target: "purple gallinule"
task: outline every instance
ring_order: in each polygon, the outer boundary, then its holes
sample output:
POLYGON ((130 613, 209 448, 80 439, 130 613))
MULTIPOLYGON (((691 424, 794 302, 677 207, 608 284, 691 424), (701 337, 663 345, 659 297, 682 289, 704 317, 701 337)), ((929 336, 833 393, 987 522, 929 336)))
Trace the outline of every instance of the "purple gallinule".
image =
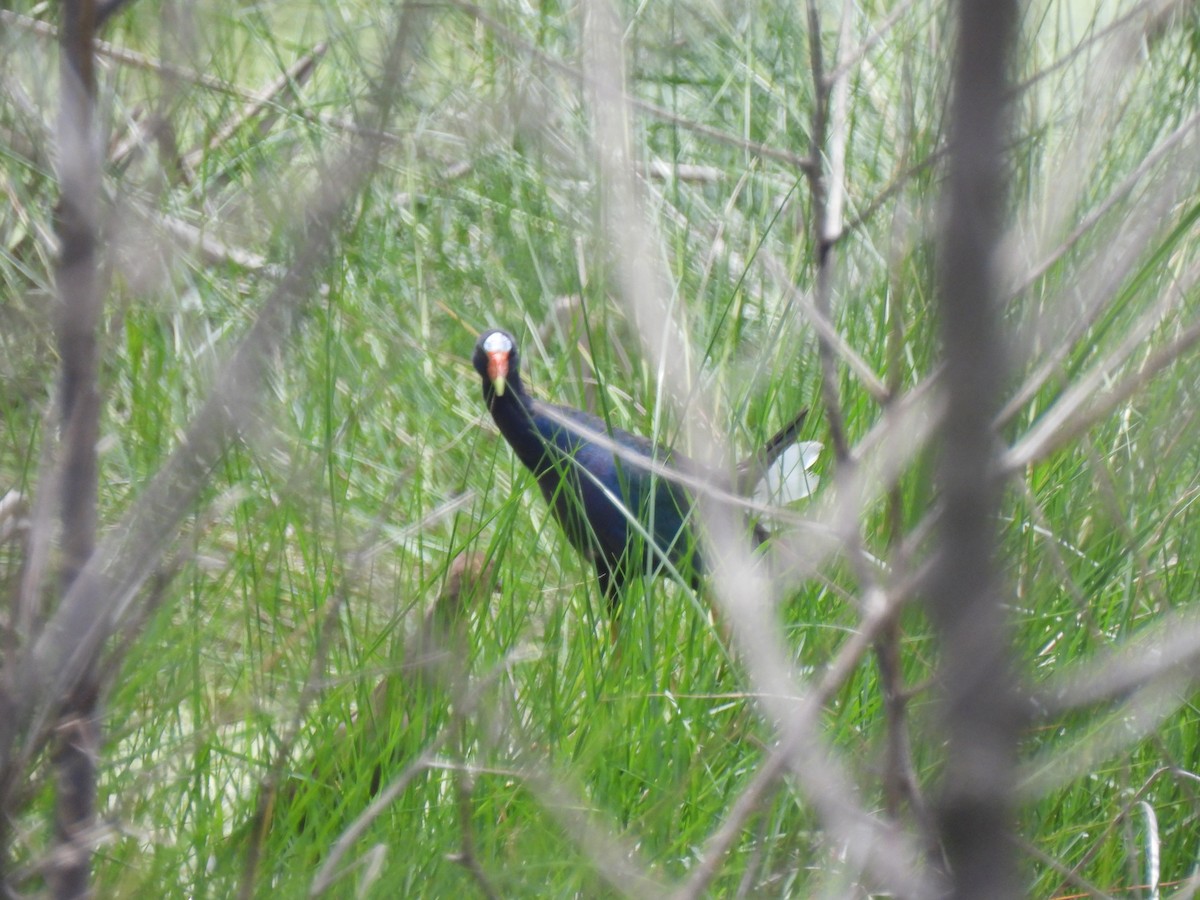
MULTIPOLYGON (((484 399, 498 428, 524 465, 531 471, 570 543, 594 566, 602 593, 614 606, 627 580, 640 571, 660 573, 668 562, 692 587, 698 587, 706 569, 691 520, 696 506, 691 490, 681 481, 672 478, 663 468, 687 475, 689 480, 702 479, 729 489, 729 481, 677 453, 621 429, 608 427, 603 419, 583 411, 540 401, 528 394, 521 377, 519 352, 512 334, 493 327, 479 337, 472 361, 482 380, 484 399), (590 437, 586 432, 606 434, 621 452, 590 437)), ((804 412, 771 439, 762 452, 739 467, 735 489, 743 494, 794 441, 805 416, 804 412)), ((756 536, 761 540, 766 534, 756 525, 756 536)))

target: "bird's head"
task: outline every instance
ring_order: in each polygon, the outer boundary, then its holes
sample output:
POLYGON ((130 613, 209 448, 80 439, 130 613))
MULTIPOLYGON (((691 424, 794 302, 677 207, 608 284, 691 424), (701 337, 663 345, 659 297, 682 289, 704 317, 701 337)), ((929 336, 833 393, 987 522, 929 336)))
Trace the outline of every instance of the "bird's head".
POLYGON ((493 328, 484 332, 477 341, 473 359, 474 367, 483 379, 485 392, 490 388, 496 396, 503 396, 509 381, 519 384, 518 355, 515 339, 506 331, 493 328))

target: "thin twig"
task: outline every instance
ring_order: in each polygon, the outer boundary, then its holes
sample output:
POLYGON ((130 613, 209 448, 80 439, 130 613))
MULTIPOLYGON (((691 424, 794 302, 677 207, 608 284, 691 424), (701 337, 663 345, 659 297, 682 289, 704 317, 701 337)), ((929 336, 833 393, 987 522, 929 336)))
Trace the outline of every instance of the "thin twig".
MULTIPOLYGON (((834 172, 828 177, 818 166, 806 171, 811 199, 814 265, 816 269, 816 286, 813 306, 818 318, 827 322, 831 321, 833 278, 833 247, 831 240, 839 231, 841 184, 832 183, 834 172)), ((816 0, 807 0, 809 51, 812 80, 816 87, 810 125, 810 157, 819 160, 828 149, 831 88, 825 81, 821 40, 821 23, 816 0)), ((818 354, 821 370, 821 386, 824 409, 838 470, 850 464, 851 457, 838 385, 837 365, 832 346, 825 332, 817 330, 818 354)))
POLYGON ((839 357, 854 374, 875 401, 882 404, 888 397, 886 385, 870 365, 839 332, 827 312, 822 310, 818 302, 804 293, 789 276, 786 266, 763 248, 755 255, 774 280, 787 292, 789 303, 795 306, 812 326, 819 339, 827 343, 830 354, 839 357))
POLYGON ((1041 69, 1033 75, 1012 87, 1011 92, 1013 97, 1024 94, 1041 81, 1087 52, 1095 45, 1120 34, 1128 26, 1138 25, 1152 16, 1168 11, 1173 7, 1183 8, 1190 4, 1191 0, 1144 0, 1115 18, 1104 27, 1081 40, 1059 59, 1041 69))
POLYGON ((318 43, 314 48, 299 58, 271 84, 257 94, 254 100, 246 103, 243 108, 228 119, 204 145, 186 154, 181 161, 185 171, 194 170, 201 162, 206 154, 219 148, 230 139, 251 120, 279 107, 275 99, 286 90, 294 95, 296 86, 302 85, 313 73, 317 63, 327 50, 327 43, 318 43))
POLYGON ((375 516, 368 531, 352 556, 344 576, 327 604, 309 666, 309 670, 290 720, 279 740, 274 760, 259 784, 257 804, 250 820, 250 832, 238 895, 245 900, 256 895, 258 866, 283 773, 303 730, 305 717, 324 685, 328 653, 333 641, 341 613, 345 606, 352 581, 364 571, 370 551, 393 503, 397 490, 393 490, 382 511, 375 516))
POLYGON ((498 900, 502 895, 496 890, 481 863, 475 848, 474 827, 472 820, 472 802, 474 786, 474 779, 471 773, 461 767, 455 770, 455 784, 460 835, 460 851, 454 855, 453 860, 464 867, 471 875, 483 896, 489 900, 498 900))
MULTIPOLYGON (((301 732, 305 715, 320 690, 325 669, 325 662, 347 594, 347 582, 343 579, 328 605, 311 662, 309 674, 301 691, 289 730, 280 744, 276 759, 259 794, 259 801, 253 821, 253 836, 248 846, 240 886, 240 897, 253 897, 257 889, 257 869, 277 785, 293 747, 301 732)), ((387 62, 382 82, 384 89, 378 114, 382 123, 388 121, 390 108, 397 100, 407 63, 406 50, 419 24, 407 6, 403 6, 398 13, 388 45, 387 62)), ((382 526, 383 518, 381 514, 374 521, 372 531, 358 549, 351 571, 357 573, 364 566, 375 535, 382 526)), ((374 145, 373 151, 367 155, 371 164, 365 171, 372 171, 377 160, 378 145, 374 145)))
MULTIPOLYGON (((183 518, 207 480, 208 474, 236 433, 252 424, 265 368, 291 330, 295 312, 310 295, 315 274, 328 258, 346 203, 373 169, 380 142, 353 146, 332 168, 338 175, 320 181, 300 228, 292 267, 263 305, 254 325, 228 361, 210 395, 188 427, 179 448, 168 459, 124 518, 90 557, 55 612, 30 647, 4 661, 3 675, 12 690, 4 717, 0 717, 0 770, 7 776, 23 770, 46 741, 46 724, 61 701, 81 684, 108 639, 135 621, 139 588, 158 567, 183 518)), ((412 40, 415 29, 401 27, 399 41, 412 40)), ((405 53, 389 53, 389 65, 398 65, 405 53)), ((377 110, 379 121, 386 121, 387 108, 377 110)), ((383 92, 385 104, 395 99, 391 93, 383 92)))
MULTIPOLYGON (((1013 838, 1021 850, 1042 864, 1048 867, 1063 877, 1063 882, 1083 891, 1094 900, 1115 900, 1115 898, 1078 874, 1080 866, 1069 868, 1056 858, 1044 852, 1035 844, 1020 836, 1013 838)), ((1047 895, 1053 897, 1058 895, 1058 889, 1051 892, 1047 895)), ((1094 846, 1101 846, 1098 840, 1094 846)))
MULTIPOLYGON (((171 80, 190 84, 236 98, 248 104, 256 102, 259 96, 254 92, 210 75, 170 63, 103 41, 95 41, 95 50, 98 55, 130 67, 152 72, 171 80)), ((301 108, 293 110, 280 110, 294 115, 303 120, 335 129, 357 137, 392 144, 398 144, 406 141, 406 136, 386 131, 381 127, 375 127, 338 116, 314 112, 301 108)), ((58 31, 52 24, 5 9, 0 9, 0 24, 20 29, 46 39, 57 39, 58 31)), ((408 8, 415 9, 419 4, 408 4, 408 8)))
MULTIPOLYGON (((932 817, 923 794, 912 757, 908 715, 909 691, 904 682, 902 648, 902 625, 897 616, 881 633, 875 643, 887 738, 883 782, 885 800, 892 818, 899 818, 902 804, 906 803, 929 848, 936 846, 932 817)), ((891 286, 888 314, 887 351, 887 399, 883 406, 883 421, 893 421, 893 410, 902 394, 905 369, 906 306, 901 299, 905 294, 899 285, 899 265, 891 264, 888 269, 891 286)), ((911 558, 905 552, 905 502, 900 483, 896 480, 887 490, 887 542, 893 567, 903 572, 911 563, 911 558)), ((908 146, 906 140, 902 152, 907 156, 908 146)))
POLYGON ((1057 675, 1038 692, 1032 706, 1042 718, 1053 718, 1093 705, 1127 700, 1132 696, 1165 680, 1200 678, 1200 619, 1193 615, 1169 614, 1141 633, 1137 638, 1057 675))
POLYGON ((1138 348, 1139 344, 1127 340, 1113 353, 1075 381, 1072 385, 1027 433, 1001 456, 999 465, 1003 473, 1012 474, 1045 457, 1067 444, 1128 400, 1166 368, 1192 350, 1200 340, 1200 319, 1189 325, 1170 343, 1156 350, 1136 372, 1127 376, 1106 391, 1102 390, 1112 371, 1126 356, 1138 348))
MULTIPOLYGON (((753 141, 694 121, 650 102, 625 93, 623 100, 631 107, 654 118, 723 144, 729 145, 761 157, 783 163, 802 171, 810 170, 815 165, 810 157, 803 157, 784 149, 753 141)), ((499 22, 479 6, 466 0, 449 0, 450 4, 483 25, 506 45, 517 49, 550 68, 586 86, 587 75, 577 67, 566 63, 546 53, 499 22)))
POLYGON ((831 85, 845 78, 856 65, 863 60, 869 51, 874 48, 915 5, 916 0, 906 0, 896 5, 868 37, 853 50, 846 50, 845 46, 848 32, 844 32, 839 41, 840 50, 837 64, 825 77, 825 84, 831 85))
POLYGON ((1078 857, 1070 868, 1046 854, 1023 838, 1017 837, 1017 844, 1021 849, 1044 862, 1064 877, 1064 881, 1051 891, 1049 896, 1057 896, 1067 884, 1075 885, 1101 900, 1115 900, 1099 888, 1082 878, 1080 873, 1092 863, 1107 844, 1120 825, 1128 821, 1132 809, 1148 795, 1151 789, 1164 775, 1177 773, 1169 767, 1164 766, 1156 769, 1149 775, 1140 787, 1135 790, 1130 786, 1127 797, 1122 807, 1112 818, 1106 827, 1094 836, 1090 847, 1078 857))
POLYGON ((339 867, 341 860, 367 829, 407 788, 416 777, 431 766, 442 746, 455 734, 449 722, 430 742, 422 753, 402 770, 374 799, 369 805, 342 833, 329 851, 314 877, 309 889, 309 897, 316 897, 322 894, 347 873, 339 867))
MULTIPOLYGON (((674 895, 675 900, 688 900, 706 895, 709 886, 750 818, 762 810, 766 800, 789 769, 796 773, 801 748, 811 740, 811 732, 823 707, 853 674, 880 635, 910 598, 912 582, 900 587, 891 595, 877 594, 863 602, 864 614, 858 629, 845 641, 819 681, 801 702, 751 781, 742 791, 726 813, 719 828, 711 835, 697 855, 699 860, 688 879, 674 895)), ((902 878, 889 886, 899 896, 933 896, 919 871, 911 875, 915 882, 902 878)))
MULTIPOLYGON (((1063 361, 1106 310, 1139 260, 1151 237, 1159 232, 1193 168, 1196 154, 1194 148, 1192 153, 1169 173, 1165 183, 1131 214, 1112 224, 1114 233, 1119 233, 1119 240, 1110 244, 1097 265, 1087 265, 1081 277, 1081 283, 1073 282, 1070 287, 1071 302, 1065 297, 1051 308, 1061 310, 1058 316, 1044 314, 1028 325, 1015 342, 1017 346, 1040 346, 1046 344, 1046 334, 1060 335, 1056 343, 1008 400, 997 417, 1000 423, 1007 423, 1039 392, 1053 375, 1060 371, 1063 361), (1081 297, 1083 302, 1073 302, 1074 297, 1081 297)), ((1063 242, 1015 285, 1009 294, 1010 300, 1024 292, 1086 235, 1092 232, 1116 203, 1145 180, 1155 164, 1160 162, 1200 126, 1198 113, 1173 132, 1082 221, 1063 242)), ((1165 299, 1186 293, 1174 286, 1154 307, 1162 315, 1173 307, 1165 299)), ((1192 267, 1182 281, 1185 286, 1196 283, 1196 266, 1192 267)))

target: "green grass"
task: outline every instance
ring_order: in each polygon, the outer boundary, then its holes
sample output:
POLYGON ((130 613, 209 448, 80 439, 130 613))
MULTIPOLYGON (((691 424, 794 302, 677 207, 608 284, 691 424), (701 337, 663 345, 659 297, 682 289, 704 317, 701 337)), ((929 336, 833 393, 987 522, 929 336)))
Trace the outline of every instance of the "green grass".
MULTIPOLYGON (((634 158, 702 167, 711 178, 650 180, 647 199, 701 401, 682 411, 669 402, 613 277, 579 84, 550 65, 580 59, 579 10, 551 3, 520 13, 496 3, 477 21, 452 5, 424 11, 416 54, 376 170, 349 206, 331 262, 270 370, 256 425, 227 449, 165 559, 162 603, 129 648, 105 700, 99 810, 111 830, 96 852, 97 896, 232 896, 243 881, 249 847, 260 842, 255 896, 304 896, 336 843, 394 777, 412 781, 348 848, 334 896, 444 896, 481 890, 457 857, 468 845, 499 896, 605 896, 622 890, 592 853, 594 829, 618 843, 643 873, 670 885, 685 878, 776 739, 706 597, 664 580, 631 588, 616 647, 590 572, 563 538, 530 478, 486 419, 469 354, 482 327, 503 324, 520 338, 527 380, 538 395, 603 411, 615 425, 685 443, 683 420, 701 408, 738 458, 805 405, 814 408, 804 437, 827 441, 814 333, 787 293, 815 290, 810 190, 799 169, 752 152, 746 141, 808 156, 814 93, 802 5, 624 4, 629 93, 675 116, 634 115, 634 158), (495 561, 495 588, 466 621, 470 698, 412 682, 411 642, 456 556, 467 551, 495 561), (266 829, 254 818, 262 790, 278 775, 266 829), (388 679, 387 703, 371 707, 379 680, 388 679), (409 770, 433 746, 432 766, 409 770), (680 122, 723 132, 724 142, 680 122)), ((263 134, 256 119, 210 150, 206 143, 244 104, 239 95, 108 61, 101 88, 112 144, 151 109, 164 110, 182 153, 197 150, 194 171, 177 179, 154 146, 105 179, 114 203, 186 220, 226 245, 286 266, 307 198, 350 135, 337 122, 369 106, 391 11, 357 3, 277 4, 191 12, 191 31, 163 33, 167 5, 135 2, 106 28, 105 40, 256 93, 321 40, 329 44, 311 79, 278 98, 263 134)), ((1186 355, 1064 446, 1040 456, 1008 485, 1000 529, 1016 656, 1031 687, 1044 684, 1186 611, 1197 591, 1196 364, 1186 355)), ((900 395, 923 383, 936 365, 933 238, 942 169, 917 166, 943 146, 951 32, 944 7, 914 4, 849 74, 845 234, 836 248, 834 323, 847 344, 900 395)), ((1044 3, 1027 10, 1018 79, 1040 77, 1016 102, 1008 264, 1017 284, 1196 110, 1194 14, 1188 13, 1128 57, 1086 42, 1119 7, 1080 20, 1077 4, 1044 3), (1097 70, 1114 73, 1110 88, 1084 90, 1097 70)), ((1049 857, 1112 896, 1134 896, 1146 877, 1144 799, 1156 813, 1164 885, 1192 877, 1200 802, 1200 735, 1193 682, 1182 678, 1136 706, 1092 706, 1037 725, 1022 738, 1021 832, 1029 897, 1074 895, 1082 889, 1043 861, 1049 857)), ((101 523, 113 528, 171 453, 274 285, 270 273, 188 254, 142 217, 117 213, 110 224, 113 269, 102 338, 101 523)), ((1005 308, 1014 336, 1012 392, 1071 334, 1058 366, 1005 426, 1015 443, 1170 290, 1183 291, 1104 385, 1120 385, 1195 319, 1196 184, 1186 154, 1155 167, 1005 308)), ((47 135, 56 110, 53 44, 9 26, 0 35, 0 78, 25 90, 0 93, 0 408, 0 489, 39 498, 55 433, 52 255, 45 242, 56 192, 47 135)), ((816 896, 859 880, 799 787, 786 781, 749 820, 709 889, 713 896, 816 896)), ((817 679, 861 622, 853 567, 835 558, 782 599, 777 620, 798 677, 817 679)), ((877 669, 868 655, 826 703, 822 735, 856 783, 865 808, 885 814, 881 776, 888 732, 877 669)), ((900 618, 915 770, 929 798, 942 765, 933 691, 938 646, 918 605, 900 618)), ((866 550, 885 561, 932 508, 930 461, 922 452, 901 467, 892 518, 882 491, 859 516, 866 550)), ((49 767, 42 765, 15 823, 6 874, 38 864, 51 842, 49 767)), ((850 441, 863 440, 883 410, 844 363, 837 384, 850 441)), ((849 41, 856 46, 884 22, 892 4, 864 3, 853 12, 849 41)), ((11 595, 21 575, 21 543, 0 543, 0 578, 11 595)), ((839 4, 821 4, 826 67, 833 65, 839 4)), ((833 482, 829 452, 819 465, 826 490, 833 482)), ((16 887, 43 889, 35 873, 16 887)))

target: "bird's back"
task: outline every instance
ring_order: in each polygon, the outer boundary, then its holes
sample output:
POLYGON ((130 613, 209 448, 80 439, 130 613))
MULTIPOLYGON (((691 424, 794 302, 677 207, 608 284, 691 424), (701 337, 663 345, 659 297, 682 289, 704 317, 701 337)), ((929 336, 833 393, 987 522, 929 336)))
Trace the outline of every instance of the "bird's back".
POLYGON ((687 460, 658 450, 649 439, 618 429, 608 429, 602 419, 591 414, 561 406, 535 403, 533 421, 548 447, 553 448, 538 475, 539 485, 572 544, 591 559, 600 553, 604 563, 622 579, 626 567, 649 561, 651 568, 659 568, 652 549, 645 546, 642 529, 650 535, 659 551, 676 565, 685 568, 690 581, 696 581, 702 568, 688 521, 694 504, 689 491, 680 483, 653 471, 654 466, 687 465, 687 460), (571 428, 571 424, 607 436, 623 450, 621 454, 571 428), (627 550, 641 541, 645 551, 626 556, 627 550))

